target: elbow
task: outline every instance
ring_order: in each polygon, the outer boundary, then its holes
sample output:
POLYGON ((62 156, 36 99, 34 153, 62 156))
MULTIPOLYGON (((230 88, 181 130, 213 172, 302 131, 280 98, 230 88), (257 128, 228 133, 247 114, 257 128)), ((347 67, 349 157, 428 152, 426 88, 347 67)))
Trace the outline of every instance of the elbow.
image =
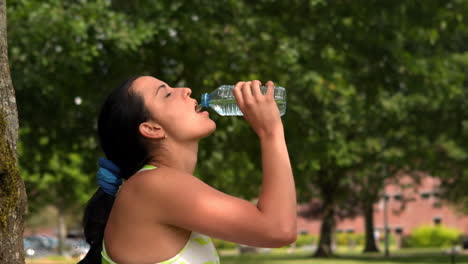
POLYGON ((283 245, 281 246, 286 246, 292 244, 296 241, 297 237, 297 233, 295 229, 294 231, 290 232, 292 231, 286 232, 283 236, 283 237, 282 241, 281 241, 283 245))
POLYGON ((297 238, 297 233, 295 228, 288 228, 284 229, 278 229, 284 231, 276 231, 277 237, 276 235, 274 243, 273 247, 277 248, 290 245, 291 244, 295 242, 297 238))

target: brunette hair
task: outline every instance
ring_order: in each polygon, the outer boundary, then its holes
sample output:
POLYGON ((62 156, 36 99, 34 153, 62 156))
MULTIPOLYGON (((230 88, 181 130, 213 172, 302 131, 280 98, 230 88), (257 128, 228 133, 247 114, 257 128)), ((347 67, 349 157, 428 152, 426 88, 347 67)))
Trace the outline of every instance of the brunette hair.
MULTIPOLYGON (((101 147, 107 159, 111 161, 120 168, 120 175, 123 179, 127 179, 134 174, 152 158, 149 152, 148 143, 139 132, 138 128, 141 123, 150 119, 150 113, 146 108, 142 96, 132 90, 132 84, 139 77, 132 77, 112 91, 107 98, 102 106, 98 121, 98 134, 101 147)), ((106 193, 100 187, 87 203, 83 219, 84 234, 87 242, 91 247, 84 259, 79 262, 79 264, 96 264, 101 263, 101 254, 104 231, 115 197, 106 193)))

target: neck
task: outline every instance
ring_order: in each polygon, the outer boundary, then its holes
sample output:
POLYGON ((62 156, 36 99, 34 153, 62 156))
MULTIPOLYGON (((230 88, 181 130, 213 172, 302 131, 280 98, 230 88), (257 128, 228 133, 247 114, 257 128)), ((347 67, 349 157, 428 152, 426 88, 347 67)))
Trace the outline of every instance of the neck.
POLYGON ((154 155, 157 157, 157 161, 149 162, 157 167, 168 167, 180 170, 188 173, 193 175, 196 165, 197 161, 198 147, 198 141, 194 142, 185 142, 183 143, 166 140, 163 145, 161 151, 158 155, 154 155))

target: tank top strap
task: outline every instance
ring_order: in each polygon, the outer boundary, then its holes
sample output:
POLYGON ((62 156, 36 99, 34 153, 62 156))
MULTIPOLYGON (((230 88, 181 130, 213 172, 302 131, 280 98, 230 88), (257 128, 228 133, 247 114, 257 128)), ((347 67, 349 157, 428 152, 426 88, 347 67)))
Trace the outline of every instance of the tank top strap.
POLYGON ((143 166, 137 173, 142 171, 147 170, 155 169, 158 167, 148 164, 147 164, 143 166))
POLYGON ((104 239, 103 239, 101 255, 102 259, 101 257, 101 263, 104 264, 118 264, 112 260, 108 255, 106 250, 105 245, 104 239))

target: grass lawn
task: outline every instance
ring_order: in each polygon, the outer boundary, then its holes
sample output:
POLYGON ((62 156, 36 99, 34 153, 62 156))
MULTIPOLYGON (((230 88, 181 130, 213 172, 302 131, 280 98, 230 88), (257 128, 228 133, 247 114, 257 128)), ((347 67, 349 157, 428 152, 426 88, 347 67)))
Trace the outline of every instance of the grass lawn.
MULTIPOLYGON (((391 257, 387 259, 378 254, 362 254, 358 251, 348 252, 339 249, 337 257, 327 259, 319 258, 312 258, 312 252, 302 251, 299 250, 294 253, 289 254, 283 249, 276 249, 271 252, 254 255, 231 255, 236 251, 220 251, 221 259, 221 264, 430 264, 434 263, 443 264, 452 264, 450 255, 445 254, 436 249, 424 249, 400 250, 393 252, 391 257)), ((25 264, 75 264, 79 260, 60 257, 50 257, 46 259, 27 259, 25 264)), ((460 264, 468 264, 468 254, 457 255, 455 259, 455 263, 460 264)))
MULTIPOLYGON (((224 264, 373 264, 371 263, 380 264, 419 264, 444 263, 451 264, 451 256, 443 253, 436 249, 415 249, 410 250, 400 250, 395 253, 392 253, 389 259, 384 258, 381 254, 363 254, 359 252, 339 253, 335 258, 312 258, 312 252, 298 252, 289 254, 284 251, 275 250, 270 253, 258 255, 226 256, 221 256, 221 263, 224 264)), ((468 264, 468 255, 457 255, 455 258, 455 263, 460 264, 468 264)))

